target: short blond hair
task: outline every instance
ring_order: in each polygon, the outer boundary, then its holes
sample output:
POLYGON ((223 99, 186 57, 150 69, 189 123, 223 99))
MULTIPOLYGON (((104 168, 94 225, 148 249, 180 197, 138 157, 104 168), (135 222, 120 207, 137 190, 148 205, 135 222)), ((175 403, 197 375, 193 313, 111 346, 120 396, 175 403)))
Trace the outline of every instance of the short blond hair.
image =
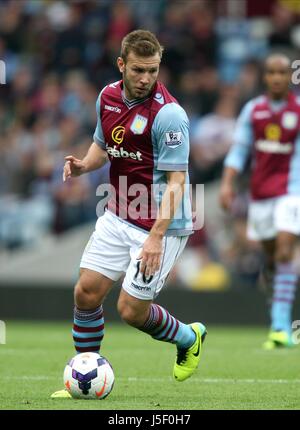
POLYGON ((123 39, 121 45, 121 56, 125 63, 129 53, 132 52, 138 56, 145 57, 149 57, 159 53, 161 59, 164 48, 160 44, 155 35, 151 32, 147 30, 143 30, 139 29, 131 32, 126 35, 123 39))

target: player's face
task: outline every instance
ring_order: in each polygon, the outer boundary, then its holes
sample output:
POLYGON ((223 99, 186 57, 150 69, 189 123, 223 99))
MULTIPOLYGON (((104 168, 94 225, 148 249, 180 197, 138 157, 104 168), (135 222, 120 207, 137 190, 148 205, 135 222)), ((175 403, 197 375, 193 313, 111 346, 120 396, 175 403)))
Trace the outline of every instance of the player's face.
POLYGON ((273 60, 266 64, 265 74, 264 78, 269 92, 272 97, 277 98, 283 97, 288 92, 290 81, 290 69, 286 62, 279 60, 273 60))
POLYGON ((160 57, 158 53, 153 56, 147 57, 140 57, 131 52, 129 52, 126 62, 120 57, 118 59, 118 63, 119 69, 123 76, 123 80, 126 97, 130 100, 133 99, 145 98, 152 90, 157 80, 159 71, 160 61, 160 57))

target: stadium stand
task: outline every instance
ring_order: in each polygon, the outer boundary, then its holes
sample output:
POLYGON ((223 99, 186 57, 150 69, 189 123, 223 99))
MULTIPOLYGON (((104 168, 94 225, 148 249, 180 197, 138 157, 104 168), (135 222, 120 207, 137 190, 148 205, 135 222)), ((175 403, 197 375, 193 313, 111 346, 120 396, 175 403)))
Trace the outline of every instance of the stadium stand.
MULTIPOLYGON (((44 254, 46 262, 52 260, 51 250, 55 250, 59 269, 54 277, 72 276, 76 267, 76 263, 67 263, 69 249, 82 250, 81 241, 96 218, 95 207, 98 201, 94 191, 98 185, 107 181, 107 166, 99 171, 63 185, 61 178, 64 156, 71 153, 80 158, 90 144, 96 121, 95 103, 99 90, 107 83, 120 78, 115 63, 120 41, 127 32, 135 28, 143 27, 155 31, 166 50, 160 77, 188 112, 191 123, 191 183, 204 183, 207 197, 205 208, 206 223, 197 247, 193 242, 187 249, 199 262, 199 270, 213 262, 221 264, 229 274, 239 270, 240 279, 252 285, 260 265, 260 250, 245 239, 245 219, 248 197, 241 192, 236 203, 236 216, 230 220, 217 209, 217 195, 222 162, 231 142, 234 120, 244 102, 261 91, 261 61, 269 51, 279 48, 295 59, 300 46, 300 12, 293 2, 287 0, 263 2, 255 1, 180 1, 158 0, 154 2, 77 0, 72 2, 2 0, 0 4, 0 59, 6 63, 6 85, 0 85, 0 156, 3 164, 0 173, 0 255, 1 273, 20 277, 36 276, 26 262, 36 253, 35 266, 46 274, 47 264, 38 263, 44 254), (65 264, 60 267, 59 248, 65 264)), ((180 280, 181 284, 190 287, 183 276, 187 267, 183 260, 171 280, 180 280)))

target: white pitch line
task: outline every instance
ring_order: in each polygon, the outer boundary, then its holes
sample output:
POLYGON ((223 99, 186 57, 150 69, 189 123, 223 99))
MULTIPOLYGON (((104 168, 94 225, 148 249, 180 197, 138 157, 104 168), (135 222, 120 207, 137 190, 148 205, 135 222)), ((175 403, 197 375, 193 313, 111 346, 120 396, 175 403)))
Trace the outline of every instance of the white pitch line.
MULTIPOLYGON (((300 384, 300 379, 244 379, 222 378, 195 378, 194 376, 193 381, 198 382, 210 384, 270 384, 300 384)), ((36 375, 28 376, 24 375, 20 376, 9 376, 8 375, 1 377, 0 375, 0 380, 21 380, 25 381, 30 380, 37 381, 52 380, 56 380, 61 379, 57 376, 36 375)), ((150 378, 140 377, 120 377, 116 376, 116 380, 118 380, 132 383, 133 382, 147 382, 151 383, 156 382, 168 381, 170 382, 174 380, 170 377, 150 378)))
MULTIPOLYGON (((300 379, 295 379, 291 380, 285 379, 244 379, 222 378, 195 378, 191 379, 196 382, 209 383, 215 384, 224 383, 239 383, 254 384, 258 383, 263 384, 269 383, 274 384, 286 384, 293 383, 300 384, 300 379)), ((163 378, 143 378, 129 377, 127 378, 118 378, 127 380, 126 379, 130 382, 140 382, 138 381, 147 382, 166 381, 166 380, 170 381, 174 380, 171 377, 167 378, 161 377, 163 378)))
POLYGON ((60 378, 54 376, 53 377, 47 376, 36 375, 32 376, 24 376, 26 375, 18 376, 6 376, 8 375, 1 377, 1 374, 0 377, 0 381, 3 380, 21 380, 25 381, 30 380, 35 380, 37 381, 42 380, 40 381, 47 380, 56 380, 60 378))

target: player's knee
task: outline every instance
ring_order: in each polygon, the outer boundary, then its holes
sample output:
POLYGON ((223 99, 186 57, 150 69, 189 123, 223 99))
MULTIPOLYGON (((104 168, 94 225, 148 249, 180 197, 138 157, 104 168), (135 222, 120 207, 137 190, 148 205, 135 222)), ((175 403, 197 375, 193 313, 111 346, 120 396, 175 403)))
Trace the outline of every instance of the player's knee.
POLYGON ((123 302, 118 301, 118 311, 122 319, 128 324, 134 327, 141 327, 143 324, 145 319, 143 315, 142 316, 140 312, 129 305, 123 302))
POLYGON ((98 306, 99 304, 99 299, 95 294, 93 290, 90 285, 84 283, 79 281, 76 285, 74 293, 75 303, 79 308, 93 308, 98 306))

